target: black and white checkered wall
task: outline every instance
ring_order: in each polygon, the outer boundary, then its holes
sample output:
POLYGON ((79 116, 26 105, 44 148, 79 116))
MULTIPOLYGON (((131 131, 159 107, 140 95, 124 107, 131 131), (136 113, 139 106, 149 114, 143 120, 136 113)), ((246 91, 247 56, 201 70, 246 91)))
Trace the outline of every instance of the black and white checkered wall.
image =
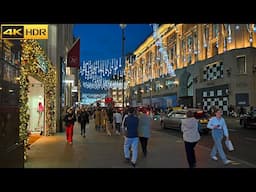
POLYGON ((209 111, 211 107, 211 106, 215 106, 221 109, 222 109, 223 113, 224 114, 226 115, 228 111, 228 97, 224 91, 223 89, 217 89, 213 90, 203 91, 203 109, 209 111))
POLYGON ((203 77, 204 81, 212 80, 216 79, 223 78, 223 62, 219 62, 215 63, 205 66, 204 71, 203 77))

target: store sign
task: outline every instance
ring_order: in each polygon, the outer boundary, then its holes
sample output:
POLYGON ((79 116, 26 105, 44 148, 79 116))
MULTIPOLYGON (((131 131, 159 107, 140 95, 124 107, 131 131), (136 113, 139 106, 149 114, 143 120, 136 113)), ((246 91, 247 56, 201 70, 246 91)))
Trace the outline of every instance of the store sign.
POLYGON ((45 62, 43 57, 40 55, 38 57, 37 55, 38 64, 39 68, 44 72, 47 73, 48 71, 48 66, 46 62, 45 62))
POLYGON ((1 39, 48 39, 48 25, 44 25, 36 24, 35 25, 31 24, 23 25, 25 24, 4 24, 2 25, 1 26, 1 39))

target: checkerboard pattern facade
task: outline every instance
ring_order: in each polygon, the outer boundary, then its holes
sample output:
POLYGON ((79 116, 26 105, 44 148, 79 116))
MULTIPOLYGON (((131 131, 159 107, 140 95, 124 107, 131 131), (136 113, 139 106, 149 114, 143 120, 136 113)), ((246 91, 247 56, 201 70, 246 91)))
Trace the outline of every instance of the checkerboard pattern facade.
POLYGON ((223 110, 223 114, 227 115, 228 111, 228 97, 226 96, 222 96, 222 90, 219 90, 215 91, 204 91, 203 94, 203 109, 209 111, 210 111, 211 106, 215 106, 223 110))
POLYGON ((212 80, 216 79, 223 78, 223 62, 220 62, 216 63, 205 66, 203 73, 203 77, 204 81, 212 80))

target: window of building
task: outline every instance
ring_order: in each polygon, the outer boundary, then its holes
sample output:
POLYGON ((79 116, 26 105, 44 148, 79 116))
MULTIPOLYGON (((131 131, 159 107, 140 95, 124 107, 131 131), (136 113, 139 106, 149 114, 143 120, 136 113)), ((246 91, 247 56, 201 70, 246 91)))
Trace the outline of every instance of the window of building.
POLYGON ((192 52, 192 48, 193 40, 192 35, 189 35, 187 39, 187 44, 188 52, 192 52))
POLYGON ((186 42, 184 38, 182 41, 182 62, 185 63, 186 63, 186 42))
POLYGON ((176 40, 176 34, 172 34, 172 35, 168 37, 167 43, 170 44, 174 43, 176 40))
POLYGON ((170 47, 168 57, 169 58, 169 62, 172 63, 172 64, 175 70, 177 65, 176 56, 176 44, 174 44, 170 47))
POLYGON ((217 90, 217 96, 222 96, 222 90, 217 90))
POLYGON ((212 27, 212 32, 213 38, 219 37, 218 36, 218 30, 219 32, 218 28, 218 24, 213 24, 212 27))
POLYGON ((198 55, 198 42, 197 31, 194 31, 193 34, 193 46, 195 56, 197 53, 198 55))
POLYGON ((187 86, 187 95, 189 96, 193 96, 193 78, 191 74, 188 79, 187 86))
POLYGON ((214 42, 212 45, 212 56, 214 56, 218 54, 218 51, 217 42, 214 42))
POLYGON ((246 72, 246 60, 245 56, 240 56, 238 57, 237 58, 237 69, 238 67, 239 74, 245 74, 246 72))
POLYGON ((174 58, 174 50, 172 46, 169 50, 169 59, 172 61, 174 58))

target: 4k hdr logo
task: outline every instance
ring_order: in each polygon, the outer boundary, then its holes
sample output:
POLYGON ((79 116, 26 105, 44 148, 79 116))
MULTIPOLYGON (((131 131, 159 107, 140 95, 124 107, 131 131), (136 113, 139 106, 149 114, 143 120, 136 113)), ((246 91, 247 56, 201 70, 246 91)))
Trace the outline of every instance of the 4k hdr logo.
POLYGON ((6 25, 8 24, 4 24, 2 25, 1 26, 1 39, 48 39, 48 25, 34 25, 30 24, 24 25, 18 24, 16 25, 12 24, 6 25))

